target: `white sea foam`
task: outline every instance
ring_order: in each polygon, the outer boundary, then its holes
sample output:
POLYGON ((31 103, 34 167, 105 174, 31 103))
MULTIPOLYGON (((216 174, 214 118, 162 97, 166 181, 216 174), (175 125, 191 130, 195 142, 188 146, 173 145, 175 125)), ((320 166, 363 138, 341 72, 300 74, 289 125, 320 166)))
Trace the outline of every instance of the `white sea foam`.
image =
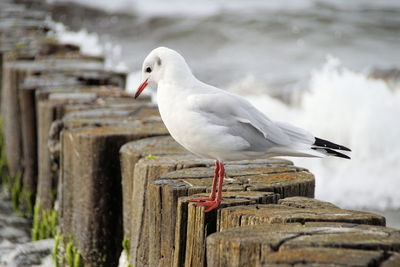
POLYGON ((128 13, 139 14, 143 16, 167 16, 171 15, 192 16, 208 16, 216 14, 224 10, 233 10, 260 9, 276 10, 280 9, 291 10, 297 10, 309 7, 313 4, 311 0, 289 0, 284 3, 278 0, 272 1, 266 1, 250 0, 246 1, 238 0, 231 0, 215 1, 211 0, 197 1, 190 1, 189 5, 187 0, 173 0, 169 1, 157 0, 149 0, 145 1, 137 0, 117 0, 113 1, 105 0, 46 0, 51 3, 58 2, 73 2, 90 7, 100 9, 110 13, 128 13))
POLYGON ((85 29, 80 29, 82 30, 76 32, 68 30, 66 26, 61 23, 55 22, 50 22, 53 26, 54 31, 48 34, 52 35, 61 43, 66 43, 78 45, 82 54, 92 56, 105 56, 105 69, 117 71, 127 71, 127 66, 122 60, 121 49, 120 45, 109 42, 103 42, 97 33, 89 32, 85 29))
POLYGON ((95 33, 90 33, 83 29, 77 32, 69 31, 66 26, 61 23, 54 23, 54 34, 57 39, 60 43, 67 43, 74 44, 80 46, 81 52, 87 55, 97 56, 101 56, 104 52, 103 48, 100 44, 98 35, 95 33))
POLYGON ((115 1, 104 0, 46 0, 50 3, 59 2, 73 2, 93 8, 101 9, 110 13, 128 13, 139 14, 143 16, 167 16, 171 15, 196 16, 208 16, 216 14, 222 11, 230 10, 244 12, 255 10, 276 11, 282 10, 299 12, 318 4, 325 4, 333 7, 337 9, 350 10, 356 10, 366 8, 372 9, 385 7, 390 8, 398 6, 398 1, 394 0, 369 1, 361 0, 346 1, 334 0, 321 0, 317 1, 313 0, 289 0, 285 1, 275 0, 266 1, 250 0, 245 1, 241 0, 222 0, 218 1, 208 0, 198 1, 176 0, 165 1, 163 0, 149 0, 145 1, 139 0, 113 0, 115 1))
POLYGON ((400 126, 398 118, 400 114, 400 89, 392 90, 381 80, 369 79, 365 74, 352 71, 342 66, 339 60, 329 56, 327 61, 322 68, 311 73, 308 91, 301 96, 299 108, 288 106, 275 99, 265 96, 249 97, 249 100, 274 119, 289 121, 307 129, 315 135, 347 146, 352 149, 351 160, 345 160, 331 157, 322 159, 309 159, 291 158, 297 165, 309 168, 316 177, 316 198, 333 202, 343 207, 356 208, 372 208, 381 209, 400 208, 400 195, 397 191, 400 187, 400 144, 397 140, 400 135, 400 126))

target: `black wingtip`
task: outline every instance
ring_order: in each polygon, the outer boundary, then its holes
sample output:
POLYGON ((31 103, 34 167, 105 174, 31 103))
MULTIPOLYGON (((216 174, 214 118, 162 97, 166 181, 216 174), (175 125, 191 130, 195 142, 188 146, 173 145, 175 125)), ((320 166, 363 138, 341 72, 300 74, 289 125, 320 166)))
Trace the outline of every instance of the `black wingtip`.
POLYGON ((336 144, 326 140, 319 138, 315 137, 315 143, 313 145, 317 147, 326 148, 334 149, 337 150, 350 151, 352 150, 344 146, 336 144))
POLYGON ((346 159, 350 159, 352 158, 344 154, 329 148, 322 148, 316 147, 312 147, 312 149, 323 152, 329 155, 329 156, 333 156, 342 158, 346 159))

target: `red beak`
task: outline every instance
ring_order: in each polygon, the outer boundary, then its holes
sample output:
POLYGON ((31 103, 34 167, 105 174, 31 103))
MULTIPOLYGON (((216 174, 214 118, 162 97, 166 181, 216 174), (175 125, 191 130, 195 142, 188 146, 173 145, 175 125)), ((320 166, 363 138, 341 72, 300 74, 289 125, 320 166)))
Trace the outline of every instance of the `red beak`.
POLYGON ((142 92, 148 84, 148 79, 146 79, 138 88, 135 94, 134 98, 136 99, 142 92))

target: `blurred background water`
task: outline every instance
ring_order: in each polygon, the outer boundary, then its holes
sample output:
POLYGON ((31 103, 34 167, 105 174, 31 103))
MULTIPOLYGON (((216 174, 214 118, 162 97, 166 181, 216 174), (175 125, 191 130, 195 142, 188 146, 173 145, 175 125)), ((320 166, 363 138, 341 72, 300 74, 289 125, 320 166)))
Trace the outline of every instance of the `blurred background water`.
POLYGON ((266 1, 246 0, 165 1, 159 0, 76 0, 69 2, 54 0, 53 19, 64 24, 58 24, 58 36, 62 40, 80 43, 86 53, 106 53, 109 68, 126 70, 130 72, 128 89, 135 91, 139 83, 141 65, 146 55, 155 47, 166 46, 177 50, 185 57, 193 72, 200 80, 244 96, 273 119, 287 121, 307 129, 315 135, 348 146, 353 150, 350 161, 332 158, 322 159, 307 159, 291 158, 297 165, 309 168, 316 177, 316 197, 348 208, 369 210, 385 215, 389 226, 400 228, 400 131, 400 0, 355 0, 351 1, 275 0, 266 1), (73 33, 67 31, 65 25, 71 30, 79 32, 73 33))

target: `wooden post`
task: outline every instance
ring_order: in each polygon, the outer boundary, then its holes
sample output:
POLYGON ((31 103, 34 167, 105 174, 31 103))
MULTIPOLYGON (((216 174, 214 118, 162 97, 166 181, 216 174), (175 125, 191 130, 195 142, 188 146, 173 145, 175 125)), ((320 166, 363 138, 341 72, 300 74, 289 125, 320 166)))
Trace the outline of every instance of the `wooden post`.
MULTIPOLYGON (((213 174, 213 168, 201 167, 197 168, 182 169, 161 176, 161 179, 157 180, 150 185, 148 196, 149 202, 149 240, 150 244, 149 253, 149 266, 171 266, 173 262, 173 249, 175 241, 175 228, 177 216, 177 208, 178 198, 182 196, 187 196, 199 193, 207 192, 211 186, 213 174)), ((292 166, 290 162, 282 160, 261 160, 257 161, 244 161, 237 163, 226 164, 226 173, 227 177, 224 182, 224 191, 258 191, 278 193, 282 197, 297 195, 313 196, 314 192, 314 179, 313 175, 303 169, 292 166)))
POLYGON ((3 68, 3 79, 2 98, 1 96, 2 103, 1 108, 2 106, 1 114, 3 121, 3 131, 5 143, 5 148, 9 171, 12 178, 19 174, 22 174, 23 170, 22 163, 22 137, 19 99, 18 98, 18 87, 19 85, 27 75, 27 71, 18 71, 7 63, 3 68))
POLYGON ((162 123, 146 123, 136 122, 126 126, 120 126, 70 129, 62 133, 62 154, 61 159, 62 163, 61 184, 63 193, 60 197, 60 215, 62 234, 67 237, 71 235, 75 245, 82 256, 85 265, 108 266, 117 266, 122 240, 122 194, 119 159, 118 155, 120 147, 126 142, 146 137, 165 134, 166 130, 162 123))
MULTIPOLYGON (((46 99, 38 90, 36 93, 38 101, 37 107, 38 113, 37 119, 38 123, 38 152, 40 160, 39 163, 38 192, 37 200, 40 201, 42 209, 52 209, 56 194, 56 188, 58 176, 58 167, 52 159, 55 155, 49 151, 49 142, 55 147, 59 147, 59 135, 51 138, 57 138, 57 140, 50 139, 49 134, 53 122, 60 119, 76 110, 84 111, 93 109, 89 115, 84 114, 82 115, 76 114, 77 119, 74 121, 79 121, 76 126, 83 126, 83 120, 78 120, 89 116, 94 117, 103 118, 104 113, 98 112, 98 107, 103 106, 108 106, 107 110, 116 110, 114 104, 110 105, 108 95, 112 94, 111 101, 115 103, 117 99, 124 103, 133 103, 130 108, 133 113, 139 109, 142 110, 141 105, 136 105, 132 98, 117 98, 118 94, 97 86, 95 87, 83 87, 81 90, 73 91, 68 90, 63 93, 59 89, 57 93, 46 93, 46 99), (102 105, 95 102, 101 98, 102 105)), ((113 113, 109 112, 108 118, 122 115, 116 111, 113 113)), ((151 114, 155 114, 150 112, 151 108, 145 109, 151 114)), ((92 125, 99 124, 99 122, 93 122, 92 125)), ((101 126, 106 122, 100 121, 101 126)), ((59 159, 59 154, 55 156, 59 159)))
POLYGON ((339 209, 339 207, 329 202, 323 201, 317 199, 304 197, 297 196, 295 197, 289 197, 282 199, 279 200, 278 203, 279 204, 291 207, 300 208, 331 208, 335 209, 335 208, 339 209))
MULTIPOLYGON (((97 91, 93 90, 91 94, 95 92, 94 100, 88 96, 89 103, 81 103, 82 99, 85 99, 84 94, 74 93, 74 98, 70 98, 66 96, 62 98, 52 98, 50 94, 50 99, 39 103, 39 111, 41 118, 40 128, 43 132, 41 136, 40 147, 41 156, 39 182, 38 186, 37 205, 40 214, 44 211, 53 209, 58 193, 64 193, 57 190, 60 167, 60 134, 61 130, 65 130, 86 127, 98 127, 110 125, 120 126, 125 124, 128 126, 146 114, 149 115, 158 114, 154 106, 146 104, 131 104, 128 110, 128 105, 121 107, 117 103, 118 98, 114 97, 114 94, 110 99, 104 90, 97 91), (104 108, 100 109, 94 107, 98 107, 97 99, 102 99, 104 108), (77 104, 78 107, 72 106, 76 98, 81 99, 77 104), (64 117, 64 120, 54 120, 64 117), (73 110, 80 110, 79 112, 73 110), (53 127, 56 125, 60 127, 53 127), (147 108, 142 107, 143 105, 147 108)), ((119 98, 123 104, 129 103, 127 98, 119 98)), ((134 103, 134 101, 131 97, 129 102, 134 103)), ((64 192, 67 196, 71 192, 64 192)), ((145 125, 148 121, 142 121, 145 125)))
MULTIPOLYGON (((37 201, 39 201, 42 209, 52 209, 55 200, 58 175, 57 169, 52 162, 48 146, 49 132, 52 122, 63 117, 64 113, 63 107, 68 103, 71 103, 71 99, 63 99, 61 100, 54 100, 40 101, 37 105, 37 115, 38 147, 38 155, 39 159, 38 166, 38 188, 37 201)), ((95 99, 88 99, 89 103, 95 99)))
POLYGON ((349 266, 370 266, 371 262, 384 262, 395 252, 400 252, 400 230, 368 225, 358 225, 346 223, 308 222, 304 224, 296 223, 286 224, 256 225, 234 228, 212 234, 207 239, 207 266, 211 267, 224 266, 273 266, 280 264, 291 266, 300 263, 306 266, 312 265, 349 266))
POLYGON ((25 91, 21 90, 19 95, 21 111, 22 148, 23 154, 23 178, 22 182, 23 188, 23 203, 20 203, 21 207, 20 208, 29 214, 33 214, 33 206, 35 202, 38 170, 37 149, 36 112, 35 110, 34 91, 25 91))
MULTIPOLYGON (((18 14, 13 4, 9 3, 2 3, 2 20, 3 24, 0 30, 0 95, 2 94, 3 80, 3 67, 6 61, 28 58, 33 59, 39 48, 38 39, 44 38, 47 30, 45 26, 45 20, 46 12, 38 12, 30 10, 24 10, 22 14, 18 14), (14 23, 12 27, 8 27, 7 24, 15 20, 18 16, 19 23, 14 23)), ((0 97, 0 108, 1 106, 1 95, 0 97)))
MULTIPOLYGON (((214 166, 214 162, 210 160, 199 159, 190 154, 186 153, 181 146, 176 143, 171 137, 155 137, 133 142, 126 145, 121 149, 121 154, 124 200, 124 232, 125 238, 130 241, 130 263, 135 266, 148 265, 152 259, 149 256, 149 228, 150 206, 149 201, 154 200, 148 196, 149 186, 152 182, 171 171, 195 168, 202 168, 214 166)), ((237 169, 253 164, 253 172, 258 167, 264 165, 275 167, 290 165, 292 162, 281 160, 243 161, 235 165, 237 169)), ((237 173, 241 176, 241 172, 237 170, 232 170, 232 173, 237 173)), ((211 173, 206 175, 212 175, 212 169, 210 169, 211 173)))
MULTIPOLYGON (((162 153, 168 153, 167 148, 175 145, 167 145, 153 149, 151 157, 145 157, 137 162, 135 167, 133 177, 133 183, 131 189, 132 190, 128 198, 124 203, 129 202, 129 210, 125 212, 127 225, 126 228, 125 236, 130 242, 130 259, 132 264, 136 266, 148 265, 149 259, 149 212, 149 201, 153 201, 148 195, 148 190, 149 184, 164 174, 179 169, 190 168, 196 166, 208 166, 213 165, 212 161, 197 159, 189 155, 182 151, 180 156, 174 155, 161 156, 162 153)), ((176 148, 172 148, 170 152, 177 152, 176 148)), ((146 152, 146 150, 141 150, 138 153, 146 152)), ((172 140, 166 138, 162 141, 172 140)), ((124 211, 128 208, 124 207, 124 211)), ((139 146, 144 144, 139 144, 139 146)))
POLYGON ((6 142, 6 151, 11 175, 23 172, 21 157, 23 153, 22 146, 21 115, 21 110, 18 98, 20 89, 26 77, 36 74, 56 72, 66 73, 79 71, 88 73, 93 72, 101 72, 103 68, 103 63, 96 60, 82 59, 63 59, 58 58, 32 61, 7 61, 3 67, 4 77, 4 87, 2 90, 2 115, 4 122, 4 135, 6 142))
POLYGON ((204 213, 204 207, 197 206, 188 200, 196 196, 207 196, 210 194, 199 194, 188 197, 182 197, 178 199, 177 211, 177 218, 175 231, 174 261, 173 266, 205 266, 205 261, 206 249, 205 245, 207 236, 212 233, 218 231, 221 212, 224 208, 229 207, 243 205, 266 204, 276 204, 280 194, 269 192, 245 191, 240 192, 224 192, 224 199, 218 208, 208 213, 204 213))
MULTIPOLYGON (((131 240, 130 235, 131 222, 133 217, 131 214, 131 202, 136 204, 143 202, 139 200, 144 198, 145 189, 142 187, 148 182, 143 179, 134 179, 135 165, 142 158, 156 158, 165 155, 175 155, 187 153, 184 148, 174 141, 172 137, 168 136, 159 136, 155 137, 147 138, 127 143, 121 148, 120 153, 123 197, 123 212, 124 232, 124 236, 127 240, 131 240), (138 183, 139 188, 134 196, 132 193, 134 189, 134 183, 138 183), (138 199, 132 199, 138 196, 138 199), (140 194, 140 197, 136 194, 140 194)), ((145 176, 140 178, 146 178, 145 176)))
POLYGON ((27 60, 7 61, 3 67, 4 77, 4 87, 2 91, 2 108, 3 128, 5 143, 5 148, 10 176, 10 184, 20 184, 22 198, 18 197, 24 201, 16 205, 27 215, 31 215, 33 204, 35 197, 35 189, 37 182, 37 162, 35 157, 37 149, 36 140, 35 106, 34 94, 28 91, 22 90, 25 78, 35 75, 57 72, 60 73, 77 72, 88 73, 101 73, 105 75, 102 61, 85 58, 70 59, 68 58, 48 58, 39 60, 27 60), (22 175, 23 179, 19 181, 13 181, 22 175))
POLYGON ((343 222, 359 224, 365 224, 385 226, 385 217, 371 213, 341 209, 339 208, 317 208, 319 207, 299 208, 291 207, 283 205, 254 205, 250 206, 232 207, 221 210, 221 226, 220 231, 232 228, 245 226, 248 225, 271 224, 282 224, 298 222, 303 223, 311 221, 320 221, 343 222))

